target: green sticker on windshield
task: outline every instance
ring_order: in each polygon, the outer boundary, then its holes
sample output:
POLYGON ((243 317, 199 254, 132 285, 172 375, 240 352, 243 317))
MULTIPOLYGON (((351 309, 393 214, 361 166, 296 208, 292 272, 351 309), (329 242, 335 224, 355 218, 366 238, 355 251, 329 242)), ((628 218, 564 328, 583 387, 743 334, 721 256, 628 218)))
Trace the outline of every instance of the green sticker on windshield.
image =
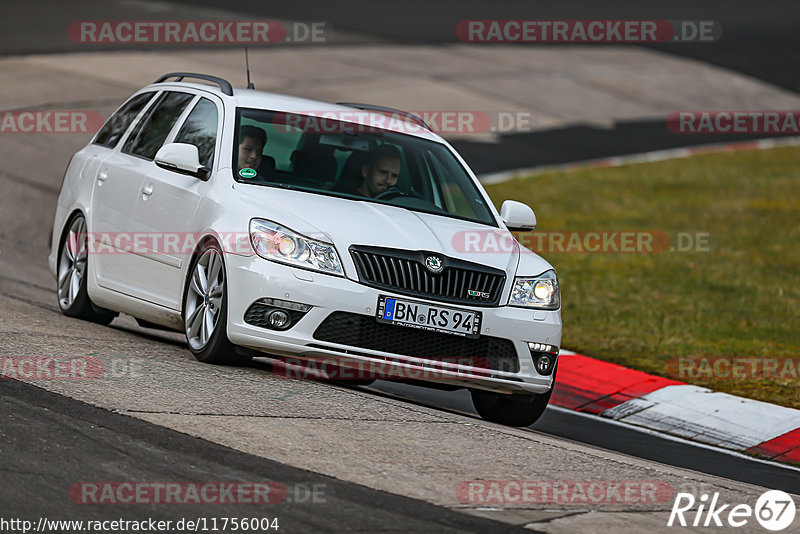
POLYGON ((257 171, 251 168, 243 168, 239 171, 239 175, 244 178, 253 178, 257 175, 257 171))

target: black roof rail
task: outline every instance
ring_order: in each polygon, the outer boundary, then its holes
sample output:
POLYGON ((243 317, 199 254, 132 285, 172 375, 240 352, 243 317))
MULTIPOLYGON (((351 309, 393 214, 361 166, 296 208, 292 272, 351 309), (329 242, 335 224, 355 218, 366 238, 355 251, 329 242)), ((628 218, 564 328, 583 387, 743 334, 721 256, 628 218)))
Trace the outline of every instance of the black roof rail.
POLYGON ((336 104, 363 110, 375 111, 383 113, 396 114, 400 115, 423 127, 429 131, 432 131, 430 127, 426 124, 422 118, 415 114, 405 111, 389 107, 359 103, 340 102, 336 104))
POLYGON ((199 79, 215 83, 225 95, 233 96, 233 89, 231 84, 227 80, 217 77, 209 75, 195 73, 181 72, 173 72, 161 76, 153 83, 161 83, 170 78, 177 77, 175 81, 180 82, 185 78, 192 78, 199 79))

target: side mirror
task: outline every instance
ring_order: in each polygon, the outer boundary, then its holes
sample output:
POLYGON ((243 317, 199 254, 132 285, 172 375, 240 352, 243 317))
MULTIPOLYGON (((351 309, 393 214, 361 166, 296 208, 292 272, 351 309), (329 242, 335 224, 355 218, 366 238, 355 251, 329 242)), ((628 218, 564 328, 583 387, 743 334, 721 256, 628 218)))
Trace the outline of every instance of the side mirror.
POLYGON ((170 143, 161 147, 158 151, 154 160, 156 164, 161 167, 172 171, 195 176, 203 180, 208 180, 209 169, 201 164, 199 160, 199 153, 197 147, 193 145, 184 143, 170 143))
POLYGON ((511 200, 505 200, 501 207, 500 216, 510 231, 520 231, 533 230, 537 225, 536 217, 531 207, 523 203, 511 200))

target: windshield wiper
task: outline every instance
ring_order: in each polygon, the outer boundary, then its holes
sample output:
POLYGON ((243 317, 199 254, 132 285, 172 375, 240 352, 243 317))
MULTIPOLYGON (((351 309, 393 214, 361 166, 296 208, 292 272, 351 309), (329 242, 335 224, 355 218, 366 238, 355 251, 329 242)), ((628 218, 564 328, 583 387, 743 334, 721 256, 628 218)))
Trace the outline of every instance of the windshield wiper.
POLYGON ((263 180, 247 179, 243 178, 239 180, 239 183, 243 183, 247 184, 269 186, 276 187, 293 190, 297 188, 289 184, 283 183, 264 181, 263 180))

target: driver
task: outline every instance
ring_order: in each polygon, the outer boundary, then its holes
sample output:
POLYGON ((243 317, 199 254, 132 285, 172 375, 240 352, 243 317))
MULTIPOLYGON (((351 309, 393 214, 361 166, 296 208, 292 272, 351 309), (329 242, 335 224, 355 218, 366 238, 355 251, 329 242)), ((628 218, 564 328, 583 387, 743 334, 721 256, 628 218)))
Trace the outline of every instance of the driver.
POLYGON ((389 144, 383 144, 373 149, 368 155, 367 161, 362 167, 362 183, 352 192, 366 197, 373 198, 385 192, 390 188, 396 186, 401 168, 401 154, 398 148, 389 144))

